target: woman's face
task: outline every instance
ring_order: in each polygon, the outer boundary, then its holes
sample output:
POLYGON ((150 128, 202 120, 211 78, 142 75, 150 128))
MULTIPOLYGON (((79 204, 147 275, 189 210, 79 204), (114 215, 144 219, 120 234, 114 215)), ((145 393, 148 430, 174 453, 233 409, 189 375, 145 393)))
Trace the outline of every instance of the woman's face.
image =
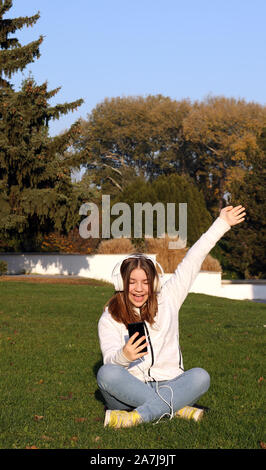
POLYGON ((129 292, 128 296, 131 303, 135 306, 140 308, 147 300, 149 295, 149 284, 146 273, 143 269, 139 268, 135 268, 130 274, 129 285, 129 292))

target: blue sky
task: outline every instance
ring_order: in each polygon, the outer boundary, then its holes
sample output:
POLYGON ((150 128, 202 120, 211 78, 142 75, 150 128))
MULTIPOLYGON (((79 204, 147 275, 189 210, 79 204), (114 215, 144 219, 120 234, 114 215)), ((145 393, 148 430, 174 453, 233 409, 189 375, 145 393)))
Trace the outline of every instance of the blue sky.
MULTIPOLYGON (((40 10, 41 17, 33 28, 25 28, 16 35, 23 45, 36 39, 42 34, 45 38, 41 48, 41 58, 26 68, 24 78, 31 72, 39 85, 47 80, 49 89, 63 87, 50 104, 70 102, 83 97, 85 102, 75 113, 71 113, 50 124, 50 134, 54 135, 66 129, 80 117, 86 118, 93 108, 107 97, 161 94, 179 100, 183 99, 202 100, 209 94, 240 98, 265 104, 266 62, 266 0, 74 0, 13 0, 13 7, 4 17, 32 16, 40 10)), ((20 84, 23 76, 18 73, 15 84, 20 84)))

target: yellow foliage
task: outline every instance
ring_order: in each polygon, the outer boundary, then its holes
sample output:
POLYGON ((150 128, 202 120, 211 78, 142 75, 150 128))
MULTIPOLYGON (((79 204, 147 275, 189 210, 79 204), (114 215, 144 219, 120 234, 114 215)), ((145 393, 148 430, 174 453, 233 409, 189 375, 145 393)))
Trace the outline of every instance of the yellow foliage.
MULTIPOLYGON (((151 254, 153 253, 157 254, 156 259, 162 267, 165 273, 173 273, 178 265, 183 259, 187 252, 189 248, 188 247, 181 249, 169 249, 168 245, 170 241, 175 241, 167 235, 165 235, 165 238, 153 238, 145 240, 146 252, 151 254)), ((220 272, 222 269, 219 261, 214 258, 208 254, 202 265, 201 270, 220 272)))
POLYGON ((120 238, 107 240, 103 240, 99 245, 97 251, 98 254, 114 254, 131 253, 135 251, 136 251, 135 247, 129 238, 120 238))

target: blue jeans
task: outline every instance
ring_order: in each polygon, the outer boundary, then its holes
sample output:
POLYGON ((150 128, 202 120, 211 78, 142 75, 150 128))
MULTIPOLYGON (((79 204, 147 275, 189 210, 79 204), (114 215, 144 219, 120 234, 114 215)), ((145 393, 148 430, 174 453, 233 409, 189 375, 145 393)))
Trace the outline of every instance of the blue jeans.
POLYGON ((186 371, 172 380, 158 382, 158 387, 156 392, 156 382, 152 382, 146 383, 133 376, 126 368, 118 365, 106 364, 99 369, 97 376, 98 385, 105 401, 108 409, 125 410, 129 410, 136 409, 144 422, 148 422, 158 418, 166 413, 170 413, 170 406, 168 405, 172 399, 173 413, 187 405, 193 405, 208 389, 210 385, 210 378, 208 373, 202 368, 193 368, 186 371))

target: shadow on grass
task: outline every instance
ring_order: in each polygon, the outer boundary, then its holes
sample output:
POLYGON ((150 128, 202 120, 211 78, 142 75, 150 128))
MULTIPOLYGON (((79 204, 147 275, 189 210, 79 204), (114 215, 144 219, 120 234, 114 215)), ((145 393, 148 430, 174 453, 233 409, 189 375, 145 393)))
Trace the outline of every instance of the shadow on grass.
MULTIPOLYGON (((93 367, 93 372, 95 376, 96 378, 97 376, 98 371, 103 364, 103 362, 104 361, 100 360, 96 362, 93 367)), ((100 402, 104 405, 105 405, 105 402, 99 389, 97 388, 96 392, 95 390, 95 395, 94 395, 96 400, 100 402)))

